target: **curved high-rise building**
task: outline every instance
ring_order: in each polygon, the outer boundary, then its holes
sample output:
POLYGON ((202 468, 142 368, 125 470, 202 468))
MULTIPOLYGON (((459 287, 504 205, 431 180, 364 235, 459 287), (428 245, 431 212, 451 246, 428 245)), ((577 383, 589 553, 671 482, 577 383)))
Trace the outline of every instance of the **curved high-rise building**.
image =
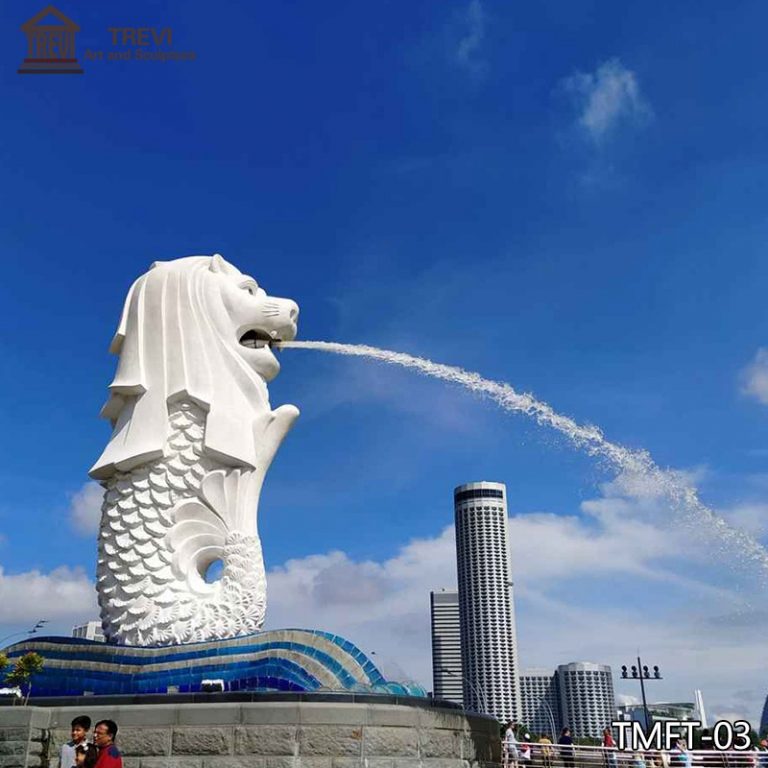
POLYGON ((504 722, 521 717, 512 580, 508 550, 506 488, 504 484, 493 482, 474 482, 456 487, 454 501, 461 643, 464 684, 464 704, 467 709, 490 714, 504 722))
POLYGON ((611 724, 616 715, 615 700, 611 668, 605 665, 588 662, 574 662, 567 664, 559 665, 557 669, 563 724, 572 728, 574 738, 600 738, 603 729, 611 724))

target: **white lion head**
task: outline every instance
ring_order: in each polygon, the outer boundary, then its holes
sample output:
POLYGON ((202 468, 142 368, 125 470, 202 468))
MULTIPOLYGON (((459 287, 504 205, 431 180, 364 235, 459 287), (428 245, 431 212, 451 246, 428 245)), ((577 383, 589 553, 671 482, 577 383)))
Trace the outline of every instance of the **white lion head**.
POLYGON ((229 466, 255 467, 271 460, 259 443, 277 414, 282 417, 278 444, 299 413, 293 406, 283 406, 273 413, 270 408, 266 383, 276 376, 280 367, 268 344, 273 340, 291 340, 296 336, 298 307, 292 300, 271 297, 250 277, 243 274, 217 254, 212 257, 196 256, 156 263, 133 284, 126 299, 120 324, 109 350, 121 357, 102 416, 111 420, 114 429, 109 443, 89 474, 103 481, 118 471, 125 471, 162 456, 168 433, 168 403, 178 399, 190 399, 206 410, 205 449, 229 466))

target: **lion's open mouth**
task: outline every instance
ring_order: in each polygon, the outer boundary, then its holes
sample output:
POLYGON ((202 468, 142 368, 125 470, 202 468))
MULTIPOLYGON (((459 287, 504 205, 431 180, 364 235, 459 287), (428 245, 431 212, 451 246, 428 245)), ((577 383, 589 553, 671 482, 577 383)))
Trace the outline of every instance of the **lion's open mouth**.
POLYGON ((239 340, 239 344, 245 347, 253 349, 258 349, 269 345, 274 340, 270 335, 265 332, 255 329, 251 329, 244 334, 239 340))

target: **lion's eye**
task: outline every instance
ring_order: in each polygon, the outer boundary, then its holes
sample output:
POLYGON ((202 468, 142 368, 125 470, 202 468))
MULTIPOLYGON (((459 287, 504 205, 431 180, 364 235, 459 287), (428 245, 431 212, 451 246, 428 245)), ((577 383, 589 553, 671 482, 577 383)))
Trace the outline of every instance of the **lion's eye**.
POLYGON ((251 283, 247 283, 240 286, 243 290, 247 291, 250 295, 255 296, 257 291, 257 285, 251 283))

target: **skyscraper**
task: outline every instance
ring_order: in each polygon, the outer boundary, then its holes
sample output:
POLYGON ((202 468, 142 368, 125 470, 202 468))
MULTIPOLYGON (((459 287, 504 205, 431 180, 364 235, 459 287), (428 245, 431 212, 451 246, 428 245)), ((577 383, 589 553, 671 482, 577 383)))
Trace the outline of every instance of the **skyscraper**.
POLYGON ((574 662, 557 666, 557 672, 560 694, 563 723, 571 728, 575 737, 586 737, 599 738, 603 729, 615 719, 616 707, 611 670, 609 666, 587 662, 574 662))
POLYGON ((435 698, 449 700, 463 705, 463 672, 462 667, 458 591, 442 589, 430 593, 433 679, 433 694, 435 698))
POLYGON ((522 721, 534 734, 548 734, 556 740, 562 727, 562 718, 560 712, 560 698, 557 674, 546 670, 529 670, 520 672, 519 679, 521 702, 522 721))
POLYGON ((504 484, 493 482, 474 482, 456 487, 454 494, 454 502, 462 662, 464 678, 464 704, 467 709, 492 714, 500 720, 520 719, 521 715, 517 662, 517 648, 510 563, 508 554, 506 488, 504 484))

